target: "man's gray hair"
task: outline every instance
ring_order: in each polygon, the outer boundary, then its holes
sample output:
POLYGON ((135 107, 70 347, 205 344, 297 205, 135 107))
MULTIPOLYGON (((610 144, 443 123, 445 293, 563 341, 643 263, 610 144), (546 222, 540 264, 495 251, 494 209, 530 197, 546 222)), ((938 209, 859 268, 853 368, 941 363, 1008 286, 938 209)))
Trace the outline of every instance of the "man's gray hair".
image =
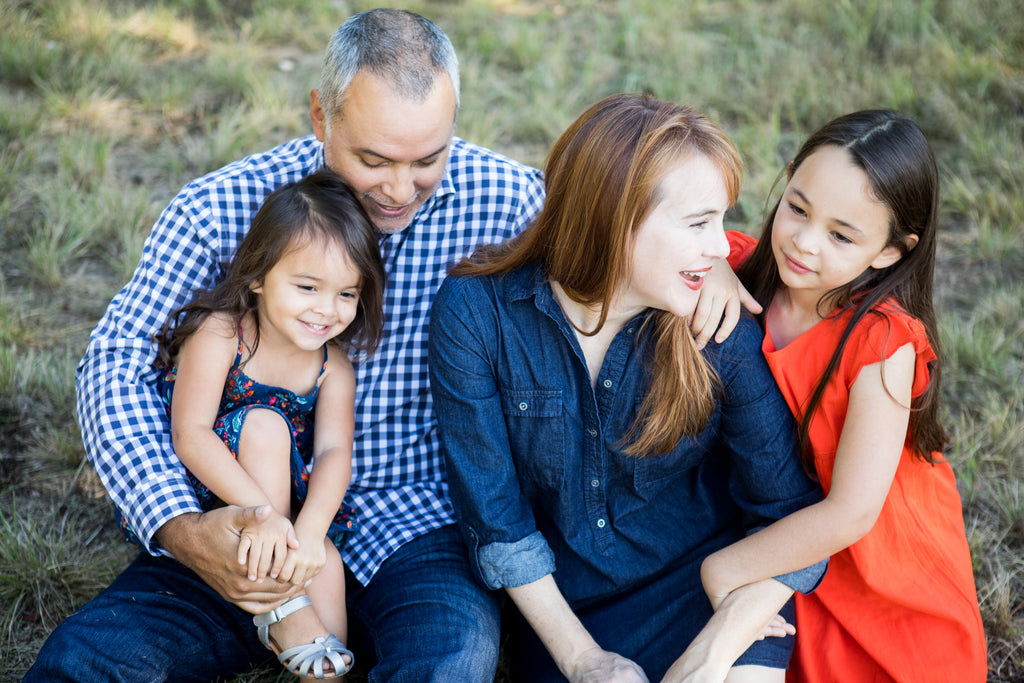
POLYGON ((432 90, 438 72, 446 73, 453 86, 457 111, 460 102, 458 61, 454 48, 446 34, 432 22, 413 12, 391 9, 374 9, 354 15, 341 25, 329 42, 323 62, 319 91, 319 101, 329 121, 338 115, 345 92, 358 72, 365 70, 389 83, 396 92, 406 97, 420 101, 425 100, 432 90))

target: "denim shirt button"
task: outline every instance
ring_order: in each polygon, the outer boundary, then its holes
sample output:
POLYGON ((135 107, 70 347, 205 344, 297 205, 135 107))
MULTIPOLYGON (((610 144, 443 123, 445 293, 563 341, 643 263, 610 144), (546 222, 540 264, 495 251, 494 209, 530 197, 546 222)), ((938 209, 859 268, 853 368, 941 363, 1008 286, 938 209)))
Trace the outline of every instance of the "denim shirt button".
POLYGON ((603 386, 607 389, 611 388, 613 384, 612 380, 606 378, 603 382, 603 386))
POLYGON ((600 483, 598 479, 592 479, 590 482, 591 487, 595 488, 599 487, 600 483))
POLYGON ((597 520, 597 527, 599 528, 603 528, 606 526, 606 522, 603 518, 597 520))
POLYGON ((518 404, 518 408, 522 411, 526 411, 529 407, 527 402, 523 401, 518 404))
POLYGON ((588 434, 592 437, 596 437, 598 434, 597 430, 593 428, 588 428, 588 434))

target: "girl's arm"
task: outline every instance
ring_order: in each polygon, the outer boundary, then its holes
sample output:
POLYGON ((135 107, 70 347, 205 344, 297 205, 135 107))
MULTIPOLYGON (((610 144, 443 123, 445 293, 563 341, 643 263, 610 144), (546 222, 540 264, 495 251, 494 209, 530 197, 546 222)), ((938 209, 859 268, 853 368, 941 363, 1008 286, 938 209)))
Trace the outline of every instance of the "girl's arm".
POLYGON ((870 531, 881 510, 896 472, 907 433, 916 355, 913 344, 905 344, 885 361, 863 367, 851 389, 847 414, 835 457, 831 489, 824 500, 794 513, 706 558, 701 570, 702 580, 713 605, 717 607, 725 596, 741 586, 811 565, 849 546, 870 531))
POLYGON ((771 626, 775 617, 792 595, 793 590, 774 579, 767 579, 740 588, 729 594, 705 626, 665 674, 662 683, 669 683, 724 680, 733 664, 754 640, 759 640, 765 635, 784 635, 779 626, 771 626))
POLYGON ((507 593, 536 633, 569 683, 583 682, 594 683, 603 682, 640 683, 649 681, 638 665, 622 656, 603 650, 595 641, 576 616, 556 585, 552 575, 548 574, 534 582, 519 586, 506 588, 507 593))
POLYGON ((290 553, 281 575, 283 580, 289 580, 294 584, 304 583, 319 571, 325 560, 324 541, 332 521, 340 508, 350 481, 354 426, 355 374, 350 362, 341 351, 329 346, 327 368, 321 381, 316 406, 313 467, 309 476, 307 497, 295 520, 294 526, 299 542, 299 553, 290 553))
POLYGON ((212 314, 183 344, 177 360, 177 372, 171 406, 171 425, 173 445, 180 460, 200 481, 225 503, 242 507, 269 505, 270 501, 261 488, 240 465, 218 435, 213 431, 222 395, 225 380, 236 356, 238 340, 236 322, 227 316, 212 314))

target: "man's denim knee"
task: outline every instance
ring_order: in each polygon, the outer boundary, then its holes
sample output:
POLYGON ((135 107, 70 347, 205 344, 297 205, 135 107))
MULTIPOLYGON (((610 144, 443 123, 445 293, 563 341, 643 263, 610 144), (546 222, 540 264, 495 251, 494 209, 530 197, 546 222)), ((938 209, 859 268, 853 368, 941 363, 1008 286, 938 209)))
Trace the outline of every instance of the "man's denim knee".
POLYGON ((355 585, 350 592, 352 609, 371 632, 379 664, 370 673, 370 681, 476 681, 492 683, 496 670, 500 637, 500 615, 498 595, 484 587, 471 573, 464 543, 456 528, 450 525, 428 533, 404 545, 388 559, 366 587, 355 585))
POLYGON ((270 653, 258 644, 250 616, 222 599, 196 576, 173 560, 140 555, 110 586, 57 627, 44 644, 33 666, 23 680, 30 682, 93 681, 161 681, 169 679, 207 681, 219 675, 229 676, 249 670, 254 665, 268 660, 270 653))

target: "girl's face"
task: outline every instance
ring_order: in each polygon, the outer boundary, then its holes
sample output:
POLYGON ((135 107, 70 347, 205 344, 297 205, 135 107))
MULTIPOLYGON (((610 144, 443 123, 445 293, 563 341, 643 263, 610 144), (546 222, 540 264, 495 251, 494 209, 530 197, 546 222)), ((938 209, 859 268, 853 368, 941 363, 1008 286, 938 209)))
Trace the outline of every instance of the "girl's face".
POLYGON ((728 192, 722 173, 705 155, 696 152, 676 164, 660 182, 659 193, 660 201, 649 213, 636 232, 632 251, 631 276, 618 300, 619 305, 626 311, 654 308, 668 311, 683 317, 691 315, 695 309, 704 278, 714 262, 728 255, 729 247, 724 234, 723 220, 728 204, 728 192))
POLYGON ((289 250, 273 267, 262 281, 251 288, 259 295, 260 337, 292 345, 303 350, 314 350, 342 332, 356 316, 360 294, 361 276, 343 246, 336 242, 314 241, 289 250))
POLYGON ((847 152, 838 146, 828 145, 815 150, 791 175, 772 225, 771 244, 782 282, 791 290, 803 290, 818 297, 835 288, 845 285, 870 268, 882 269, 902 258, 897 246, 888 245, 890 230, 890 209, 873 197, 867 174, 852 162, 847 152))

